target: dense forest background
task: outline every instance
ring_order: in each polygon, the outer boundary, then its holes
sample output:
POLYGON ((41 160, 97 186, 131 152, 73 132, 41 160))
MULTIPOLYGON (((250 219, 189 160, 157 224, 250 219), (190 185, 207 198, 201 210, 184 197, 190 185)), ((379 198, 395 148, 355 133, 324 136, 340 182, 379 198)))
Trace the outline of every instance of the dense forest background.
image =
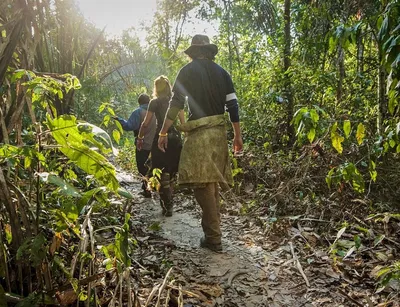
MULTIPOLYGON (((178 71, 189 60, 182 51, 189 46, 192 34, 184 34, 191 15, 219 25, 218 35, 210 39, 220 47, 216 61, 232 75, 239 100, 245 152, 243 157, 233 159, 235 182, 233 197, 240 206, 240 214, 253 215, 264 228, 271 228, 284 218, 299 216, 330 221, 321 231, 337 233, 338 240, 345 232, 353 231, 350 247, 329 246, 333 258, 338 261, 351 251, 359 254, 360 240, 366 245, 375 246, 388 238, 398 247, 400 180, 400 125, 399 110, 400 72, 400 1, 396 0, 160 0, 151 26, 147 28, 147 43, 143 44, 131 29, 118 38, 110 38, 83 17, 73 0, 2 0, 0 4, 0 252, 0 307, 7 306, 6 302, 27 306, 53 299, 60 284, 69 281, 82 302, 95 296, 94 290, 81 289, 78 278, 95 274, 94 247, 87 246, 87 239, 93 235, 89 215, 106 211, 132 198, 132 194, 119 186, 114 166, 107 158, 118 146, 120 166, 132 171, 134 163, 132 135, 126 133, 110 118, 116 114, 127 118, 136 106, 137 96, 143 92, 151 93, 153 80, 160 74, 167 75, 173 82, 178 71), (380 235, 371 235, 368 229, 378 227, 380 235)), ((120 227, 113 244, 101 250, 122 272, 132 264, 129 255, 129 215, 118 221, 120 227)), ((376 288, 400 278, 400 264, 392 258, 381 259, 382 269, 375 277, 376 288)))

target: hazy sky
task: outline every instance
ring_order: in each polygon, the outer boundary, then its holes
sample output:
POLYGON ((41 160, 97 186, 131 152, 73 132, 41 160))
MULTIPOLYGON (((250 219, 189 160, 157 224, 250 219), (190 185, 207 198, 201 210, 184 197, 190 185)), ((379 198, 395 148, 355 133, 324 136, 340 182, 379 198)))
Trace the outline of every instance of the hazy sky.
MULTIPOLYGON (((125 28, 135 27, 138 31, 142 22, 143 23, 150 24, 155 11, 156 11, 156 0, 76 0, 77 4, 84 15, 87 19, 95 24, 99 28, 106 26, 106 32, 112 35, 120 35, 125 28)), ((191 35, 198 33, 204 33, 212 36, 216 34, 216 30, 208 23, 196 21, 195 25, 189 24, 183 33, 191 35)), ((143 42, 146 35, 147 34, 138 32, 139 37, 143 42)))
POLYGON ((156 0, 76 0, 77 4, 84 15, 88 20, 94 23, 97 27, 102 28, 106 25, 106 32, 112 35, 120 35, 124 29, 132 27, 139 28, 141 23, 146 21, 150 22, 156 9, 156 0))

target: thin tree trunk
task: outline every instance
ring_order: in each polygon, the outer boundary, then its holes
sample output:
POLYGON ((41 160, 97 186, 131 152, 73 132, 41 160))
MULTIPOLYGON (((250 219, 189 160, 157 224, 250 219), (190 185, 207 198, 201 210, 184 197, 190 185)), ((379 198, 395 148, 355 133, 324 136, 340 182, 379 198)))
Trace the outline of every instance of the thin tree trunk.
POLYGON ((359 30, 359 34, 357 40, 357 71, 359 75, 362 75, 364 72, 364 45, 362 33, 362 30, 359 30))
POLYGON ((3 54, 0 54, 0 87, 2 86, 5 75, 5 74, 10 63, 16 47, 18 42, 19 42, 24 25, 25 21, 25 17, 21 17, 21 19, 17 21, 15 25, 11 31, 11 33, 9 37, 7 37, 7 41, 3 54))
POLYGON ((342 102, 343 94, 343 84, 345 75, 344 58, 344 51, 341 45, 339 45, 338 48, 338 55, 337 59, 338 71, 338 79, 336 97, 337 102, 336 105, 338 106, 342 102))
POLYGON ((3 172, 3 169, 0 168, 0 198, 1 202, 5 205, 6 210, 9 215, 9 222, 11 226, 12 236, 12 240, 14 248, 17 249, 21 244, 23 236, 22 231, 20 227, 20 221, 14 204, 3 172))
POLYGON ((291 32, 290 34, 291 26, 291 0, 285 0, 284 7, 284 22, 285 20, 284 29, 284 36, 285 40, 284 51, 284 77, 285 91, 285 95, 287 102, 287 123, 286 121, 287 129, 287 134, 289 138, 289 147, 294 143, 294 130, 291 122, 294 112, 294 106, 292 90, 291 89, 292 85, 289 70, 291 66, 291 32))
POLYGON ((226 14, 227 32, 227 37, 229 56, 229 68, 231 73, 233 69, 233 66, 232 61, 233 55, 231 43, 231 37, 230 39, 231 33, 231 27, 230 12, 230 8, 226 0, 223 1, 226 14))
POLYGON ((378 46, 378 64, 379 62, 378 71, 378 85, 377 94, 378 106, 377 127, 377 131, 378 135, 381 135, 382 131, 382 127, 383 121, 387 113, 387 106, 385 96, 385 86, 386 88, 385 79, 385 71, 384 67, 380 64, 382 60, 382 52, 380 48, 378 46))

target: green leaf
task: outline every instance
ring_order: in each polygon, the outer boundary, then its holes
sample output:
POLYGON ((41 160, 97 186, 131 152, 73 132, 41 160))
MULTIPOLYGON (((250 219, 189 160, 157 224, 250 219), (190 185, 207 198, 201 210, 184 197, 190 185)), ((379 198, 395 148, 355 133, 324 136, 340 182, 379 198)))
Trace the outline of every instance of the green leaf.
POLYGON ((160 231, 161 229, 160 223, 158 222, 154 222, 153 224, 149 226, 149 230, 156 231, 160 231))
POLYGON ((57 175, 46 172, 41 172, 43 173, 38 173, 38 175, 43 182, 53 184, 59 187, 60 188, 60 192, 65 195, 75 197, 81 197, 81 195, 79 191, 74 187, 63 179, 58 176, 57 175))
POLYGON ((108 105, 108 103, 102 103, 99 108, 98 111, 99 114, 103 112, 104 110, 108 105))
POLYGON ((337 133, 332 136, 331 137, 333 147, 336 149, 339 154, 340 154, 344 151, 343 150, 342 144, 344 140, 344 137, 341 136, 337 133))
POLYGON ((21 79, 21 78, 27 74, 27 71, 22 69, 18 69, 20 70, 15 70, 13 74, 12 75, 11 79, 11 83, 15 83, 16 81, 21 79))
POLYGON ((114 147, 111 138, 107 132, 99 127, 89 123, 85 122, 81 122, 77 124, 78 129, 82 136, 85 140, 85 142, 89 142, 90 146, 94 146, 98 148, 101 152, 105 154, 109 153, 111 148, 114 155, 118 155, 118 151, 114 147), (104 144, 106 147, 105 149, 104 144))
POLYGON ((332 127, 331 130, 331 136, 332 146, 341 154, 343 151, 342 142, 344 141, 344 137, 343 137, 337 132, 338 124, 339 123, 335 122, 332 127))
POLYGON ((327 184, 328 184, 328 187, 331 188, 332 178, 332 177, 335 172, 335 168, 332 168, 328 173, 325 179, 327 184))
POLYGON ((162 170, 157 168, 153 169, 153 177, 155 177, 159 179, 161 178, 162 170))
POLYGON ((119 144, 120 140, 120 132, 118 130, 114 129, 113 132, 113 137, 117 144, 119 144))
POLYGON ((310 143, 312 143, 315 137, 316 133, 315 129, 313 128, 311 128, 307 135, 307 137, 310 143))
POLYGON ((357 127, 356 138, 359 145, 361 145, 364 139, 365 135, 365 126, 361 123, 359 123, 357 127))
POLYGON ((17 251, 16 258, 18 260, 20 260, 28 258, 32 263, 35 267, 41 264, 41 263, 46 257, 47 248, 45 247, 46 239, 42 234, 38 234, 36 237, 25 240, 23 244, 19 248, 17 251))
POLYGON ((27 169, 31 166, 32 160, 32 158, 28 156, 25 156, 24 163, 24 168, 27 169))
POLYGON ((381 25, 380 28, 378 35, 378 38, 381 42, 388 33, 389 20, 389 16, 386 16, 381 25))
POLYGON ((115 250, 116 256, 126 267, 130 267, 131 261, 129 255, 129 242, 128 238, 129 234, 129 223, 130 215, 126 213, 125 218, 125 222, 120 232, 117 233, 115 239, 115 250))
POLYGON ((354 237, 354 241, 356 249, 358 250, 361 246, 361 240, 360 236, 356 235, 354 237))
POLYGON ((118 193, 119 195, 124 197, 128 199, 133 199, 133 195, 128 191, 125 189, 121 187, 119 188, 118 189, 118 193))
POLYGON ((123 129, 121 123, 119 121, 115 121, 115 125, 116 125, 120 133, 123 134, 123 129))
POLYGON ((346 138, 348 138, 350 136, 351 128, 351 122, 349 120, 345 120, 343 126, 343 130, 346 138))
POLYGON ((51 131, 51 133, 54 138, 61 147, 59 150, 80 168, 89 174, 94 176, 100 183, 106 186, 110 189, 116 192, 119 186, 114 167, 108 161, 105 157, 90 148, 84 144, 84 139, 82 135, 78 130, 75 117, 66 115, 65 115, 53 120, 49 117, 48 118, 47 123, 51 131))
POLYGON ((115 112, 114 111, 111 107, 107 107, 107 109, 108 113, 112 115, 113 116, 115 116, 115 112))
POLYGON ((316 124, 317 124, 319 120, 319 116, 316 110, 315 109, 311 109, 310 112, 310 116, 312 120, 313 123, 316 124))

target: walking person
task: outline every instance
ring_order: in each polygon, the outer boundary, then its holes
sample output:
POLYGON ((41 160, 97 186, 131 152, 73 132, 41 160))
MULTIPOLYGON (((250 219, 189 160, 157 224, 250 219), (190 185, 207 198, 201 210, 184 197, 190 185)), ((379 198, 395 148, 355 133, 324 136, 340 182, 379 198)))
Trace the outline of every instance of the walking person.
POLYGON ((141 94, 138 98, 139 107, 133 111, 128 120, 118 117, 113 118, 119 122, 125 131, 133 131, 135 136, 135 144, 136 148, 135 152, 136 156, 136 163, 138 171, 142 177, 142 190, 141 194, 147 198, 151 197, 151 192, 147 188, 147 181, 145 178, 148 172, 148 168, 146 165, 146 161, 148 160, 153 140, 159 138, 155 138, 156 132, 156 119, 151 120, 148 124, 148 128, 140 141, 141 145, 141 150, 138 149, 138 136, 141 123, 144 121, 145 115, 149 105, 150 99, 149 95, 145 94, 141 94))
MULTIPOLYGON (((175 127, 172 122, 163 134, 160 133, 163 122, 167 111, 169 107, 169 102, 172 96, 171 86, 168 77, 160 76, 154 80, 153 99, 151 100, 139 132, 138 141, 138 149, 141 150, 141 143, 145 143, 143 138, 149 129, 149 125, 154 118, 156 118, 157 124, 156 135, 168 137, 169 147, 162 151, 158 147, 158 138, 155 137, 151 149, 152 165, 152 169, 158 168, 162 171, 160 181, 160 187, 159 191, 160 197, 160 202, 164 215, 168 216, 172 216, 173 210, 173 203, 172 199, 173 193, 174 177, 178 170, 179 159, 182 147, 182 142, 180 133, 175 127)), ((181 124, 184 123, 184 113, 182 109, 178 113, 181 124)))
POLYGON ((234 134, 233 145, 235 154, 241 152, 243 147, 239 119, 239 110, 235 91, 231 77, 223 68, 214 62, 215 56, 218 52, 218 47, 210 42, 208 37, 204 35, 195 35, 192 39, 191 46, 184 52, 191 58, 191 62, 183 67, 179 72, 173 87, 173 96, 162 128, 159 134, 158 143, 160 150, 168 150, 170 145, 167 136, 170 127, 178 114, 184 107, 187 98, 189 110, 189 117, 187 123, 180 125, 180 130, 186 133, 180 160, 178 181, 180 186, 193 187, 195 197, 202 209, 202 225, 204 236, 200 242, 200 246, 216 251, 222 251, 220 221, 219 184, 232 185, 233 181, 232 173, 230 164, 224 113, 228 111, 234 134))

